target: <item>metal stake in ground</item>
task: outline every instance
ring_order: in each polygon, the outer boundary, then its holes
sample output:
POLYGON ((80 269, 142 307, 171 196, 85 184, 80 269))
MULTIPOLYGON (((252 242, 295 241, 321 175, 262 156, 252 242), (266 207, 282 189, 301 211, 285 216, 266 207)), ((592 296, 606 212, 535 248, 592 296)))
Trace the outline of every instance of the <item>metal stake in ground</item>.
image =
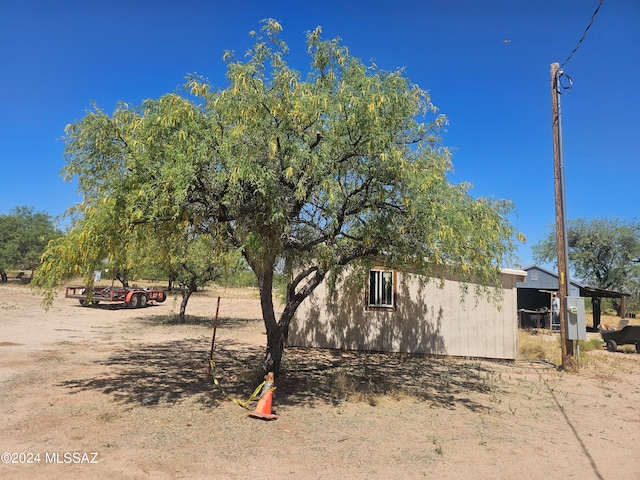
POLYGON ((217 300, 217 304, 215 316, 214 321, 214 326, 211 345, 211 349, 210 351, 208 376, 210 376, 212 372, 212 367, 211 369, 215 340, 216 333, 218 322, 218 317, 220 302, 220 298, 218 295, 217 300))

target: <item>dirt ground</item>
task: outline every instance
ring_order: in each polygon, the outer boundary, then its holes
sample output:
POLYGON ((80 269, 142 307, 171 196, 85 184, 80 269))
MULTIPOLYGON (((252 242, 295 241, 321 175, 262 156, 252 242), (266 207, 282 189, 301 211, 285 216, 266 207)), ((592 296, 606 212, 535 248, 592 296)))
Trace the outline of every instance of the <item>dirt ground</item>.
POLYGON ((42 311, 39 298, 23 285, 0 285, 0 479, 78 479, 90 478, 135 479, 213 478, 228 479, 267 478, 300 479, 384 478, 483 479, 640 479, 640 355, 627 350, 611 353, 604 350, 590 352, 577 373, 557 372, 550 364, 523 361, 501 362, 294 349, 286 350, 273 408, 280 418, 270 422, 248 418, 247 411, 227 398, 246 399, 260 381, 258 366, 266 342, 255 291, 210 290, 193 298, 189 305, 190 322, 180 325, 168 320, 180 305, 170 297, 165 303, 143 309, 83 308, 75 301, 58 298, 49 312, 42 311), (221 296, 215 353, 215 373, 228 397, 215 387, 207 373, 217 295, 221 296))

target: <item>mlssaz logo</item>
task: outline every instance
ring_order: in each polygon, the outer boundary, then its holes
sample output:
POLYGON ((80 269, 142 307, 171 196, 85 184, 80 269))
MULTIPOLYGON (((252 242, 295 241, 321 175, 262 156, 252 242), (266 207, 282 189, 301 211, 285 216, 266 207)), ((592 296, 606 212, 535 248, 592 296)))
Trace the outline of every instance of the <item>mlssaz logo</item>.
POLYGON ((62 464, 97 464, 98 452, 66 452, 62 453, 58 452, 51 452, 49 453, 45 453, 45 463, 62 464))

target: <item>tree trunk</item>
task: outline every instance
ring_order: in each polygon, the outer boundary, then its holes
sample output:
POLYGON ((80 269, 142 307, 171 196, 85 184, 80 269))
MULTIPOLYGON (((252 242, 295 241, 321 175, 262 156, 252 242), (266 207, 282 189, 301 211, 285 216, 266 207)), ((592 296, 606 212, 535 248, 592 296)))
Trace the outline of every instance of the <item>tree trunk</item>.
POLYGON ((182 284, 180 286, 182 297, 179 314, 180 321, 183 323, 185 322, 185 314, 187 305, 191 294, 197 290, 197 286, 196 286, 195 282, 191 281, 188 285, 182 284))
POLYGON ((190 290, 185 288, 182 292, 182 299, 179 312, 179 317, 181 322, 184 323, 185 321, 185 314, 188 301, 191 294, 190 290))
POLYGON ((264 373, 273 372, 277 378, 280 372, 282 358, 291 320, 300 303, 323 281, 327 271, 317 268, 312 268, 305 272, 300 273, 288 286, 286 304, 279 321, 276 321, 273 302, 273 274, 276 258, 264 255, 251 255, 245 252, 245 258, 256 275, 259 289, 262 315, 267 333, 267 348, 263 364, 264 373), (308 278, 303 287, 296 291, 296 285, 308 278))
POLYGON ((273 303, 273 270, 265 269, 257 273, 260 296, 261 309, 265 326, 267 333, 267 348, 263 364, 264 373, 273 372, 276 377, 279 375, 282 357, 284 349, 284 336, 282 331, 276 321, 273 303))
POLYGON ((276 377, 279 375, 285 343, 288 336, 289 326, 295 312, 301 303, 322 281, 326 275, 326 271, 317 269, 304 273, 297 279, 290 283, 287 292, 286 304, 279 321, 276 321, 273 303, 273 263, 270 268, 254 269, 257 277, 260 294, 261 308, 267 334, 267 349, 263 365, 264 373, 273 372, 276 377), (295 286, 310 275, 312 275, 301 290, 296 292, 295 286))
POLYGON ((127 279, 127 274, 128 273, 117 270, 116 273, 115 278, 119 281, 121 282, 123 288, 129 288, 128 277, 127 279))
POLYGON ((276 378, 279 376, 284 348, 284 337, 277 324, 276 327, 269 332, 267 332, 267 336, 268 340, 267 349, 263 365, 264 373, 273 372, 276 378))
POLYGON ((622 317, 624 316, 624 314, 621 310, 621 302, 616 298, 612 298, 611 300, 613 308, 616 310, 617 316, 622 317))

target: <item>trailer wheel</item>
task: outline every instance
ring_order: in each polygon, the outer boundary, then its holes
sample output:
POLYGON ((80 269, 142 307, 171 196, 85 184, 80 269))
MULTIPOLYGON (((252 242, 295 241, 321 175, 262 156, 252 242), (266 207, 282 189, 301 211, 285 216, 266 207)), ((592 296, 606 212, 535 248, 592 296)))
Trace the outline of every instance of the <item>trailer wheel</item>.
POLYGON ((635 348, 637 353, 640 353, 640 343, 636 343, 635 348))
POLYGON ((156 301, 160 303, 164 302, 166 299, 166 295, 164 291, 160 291, 157 296, 156 301))
POLYGON ((608 351, 611 352, 615 352, 617 349, 617 345, 615 341, 613 340, 607 340, 606 345, 608 351))
POLYGON ((136 294, 131 296, 129 304, 130 308, 139 308, 140 304, 140 299, 139 295, 136 294))
POLYGON ((148 299, 146 294, 140 294, 139 299, 139 307, 141 308, 145 308, 147 305, 148 299))

